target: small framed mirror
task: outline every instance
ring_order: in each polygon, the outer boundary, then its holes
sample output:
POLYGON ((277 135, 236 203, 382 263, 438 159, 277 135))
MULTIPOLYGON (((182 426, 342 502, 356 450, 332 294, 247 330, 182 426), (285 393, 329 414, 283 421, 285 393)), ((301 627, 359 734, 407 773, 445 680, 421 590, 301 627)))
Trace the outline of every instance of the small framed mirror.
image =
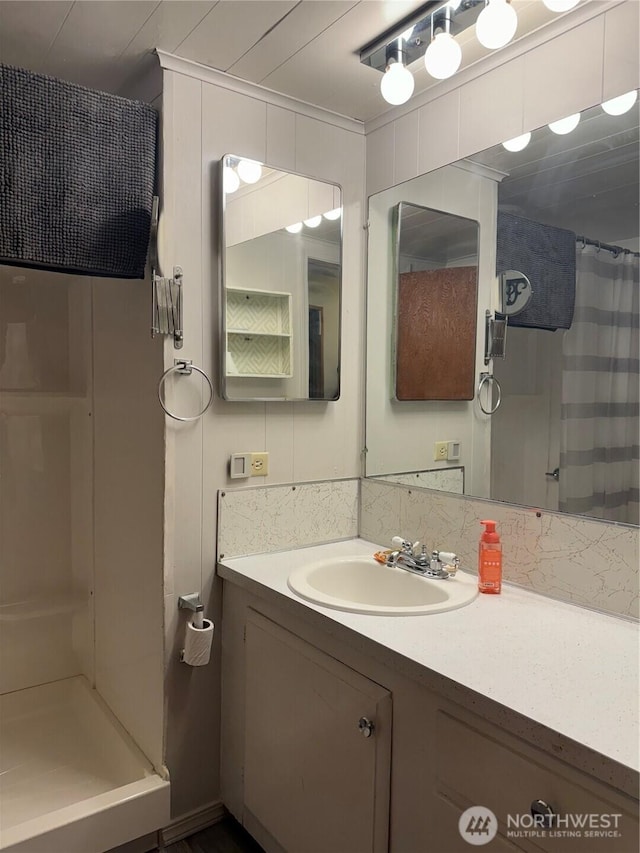
POLYGON ((342 196, 341 187, 228 154, 221 161, 220 189, 222 214, 220 255, 221 389, 224 400, 337 400, 340 394, 340 339, 342 247, 342 196))
POLYGON ((395 232, 395 316, 394 331, 395 401, 421 401, 470 400, 474 398, 478 267, 478 222, 461 216, 401 201, 394 210, 393 221, 395 232))

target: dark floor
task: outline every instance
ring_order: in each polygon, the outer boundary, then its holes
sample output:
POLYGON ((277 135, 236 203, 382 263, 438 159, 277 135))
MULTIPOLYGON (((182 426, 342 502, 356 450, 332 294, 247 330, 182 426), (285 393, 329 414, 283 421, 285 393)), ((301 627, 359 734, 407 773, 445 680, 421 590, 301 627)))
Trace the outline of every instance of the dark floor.
POLYGON ((163 853, 264 853, 264 851, 243 828, 243 827, 230 817, 226 817, 224 820, 206 829, 192 835, 165 848, 163 853))

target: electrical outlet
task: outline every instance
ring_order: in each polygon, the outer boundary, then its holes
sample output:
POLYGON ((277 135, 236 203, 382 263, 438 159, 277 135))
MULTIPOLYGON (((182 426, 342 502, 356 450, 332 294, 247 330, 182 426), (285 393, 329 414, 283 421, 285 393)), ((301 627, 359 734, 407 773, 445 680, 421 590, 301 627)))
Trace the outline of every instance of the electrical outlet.
POLYGON ((257 476, 267 476, 269 468, 269 456, 268 452, 261 452, 257 453, 253 452, 251 456, 250 472, 252 477, 257 476))
POLYGON ((439 441, 435 442, 434 449, 434 461, 446 461, 448 457, 448 441, 439 441))

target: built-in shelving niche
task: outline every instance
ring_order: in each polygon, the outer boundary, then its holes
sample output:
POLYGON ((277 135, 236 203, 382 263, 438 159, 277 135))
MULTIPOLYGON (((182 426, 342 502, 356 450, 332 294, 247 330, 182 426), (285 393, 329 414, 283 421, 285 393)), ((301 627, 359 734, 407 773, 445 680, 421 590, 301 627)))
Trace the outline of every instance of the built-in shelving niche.
POLYGON ((288 378, 292 377, 292 336, 291 293, 228 288, 226 294, 226 375, 236 377, 269 378, 288 378))

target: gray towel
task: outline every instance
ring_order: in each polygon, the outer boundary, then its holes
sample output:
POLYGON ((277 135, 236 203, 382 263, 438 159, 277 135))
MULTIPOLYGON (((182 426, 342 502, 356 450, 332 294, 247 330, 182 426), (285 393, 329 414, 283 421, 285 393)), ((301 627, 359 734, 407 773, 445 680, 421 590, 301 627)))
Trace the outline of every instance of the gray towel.
POLYGON ((559 328, 568 329, 572 323, 575 299, 576 259, 576 235, 570 231, 549 226, 499 211, 497 223, 497 247, 496 274, 510 269, 522 272, 530 279, 533 293, 530 303, 522 312, 509 318, 509 325, 514 326, 554 330, 559 328))
POLYGON ((129 278, 144 278, 155 178, 157 114, 148 105, 9 66, 0 64, 0 263, 90 275, 129 278))

